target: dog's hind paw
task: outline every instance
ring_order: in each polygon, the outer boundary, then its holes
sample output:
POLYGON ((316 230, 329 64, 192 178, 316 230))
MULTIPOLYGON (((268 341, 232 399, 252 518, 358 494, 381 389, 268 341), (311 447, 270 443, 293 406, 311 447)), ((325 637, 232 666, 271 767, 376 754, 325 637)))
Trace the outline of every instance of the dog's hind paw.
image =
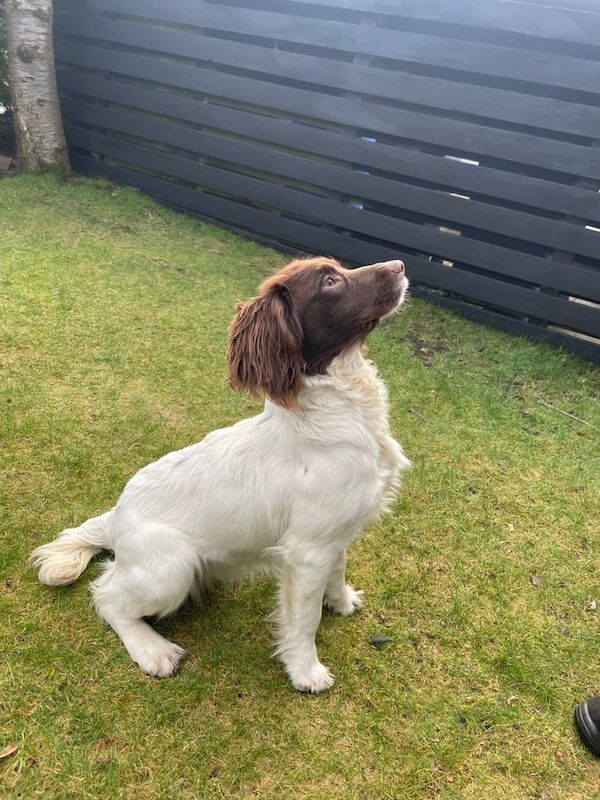
POLYGON ((185 650, 179 646, 163 639, 162 642, 153 642, 136 655, 135 660, 143 671, 150 676, 161 677, 168 677, 174 674, 182 657, 185 654, 185 650))
POLYGON ((344 596, 340 597, 332 597, 326 596, 324 600, 325 606, 332 611, 343 616, 350 616, 358 609, 364 607, 364 592, 361 590, 354 590, 352 586, 346 584, 344 596))

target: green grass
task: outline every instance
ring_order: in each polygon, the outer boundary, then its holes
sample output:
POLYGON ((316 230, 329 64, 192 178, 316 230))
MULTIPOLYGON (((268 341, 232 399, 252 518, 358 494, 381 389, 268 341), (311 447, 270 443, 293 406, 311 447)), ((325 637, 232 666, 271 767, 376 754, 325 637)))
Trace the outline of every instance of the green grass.
POLYGON ((95 563, 75 586, 55 591, 39 585, 25 561, 33 547, 113 504, 128 477, 142 465, 260 408, 257 403, 228 389, 224 363, 227 328, 237 301, 251 295, 261 278, 283 261, 280 255, 220 229, 171 213, 136 192, 82 178, 66 184, 26 176, 0 182, 0 748, 18 742, 18 752, 0 761, 1 798, 229 798, 359 800, 485 800, 598 798, 600 764, 579 745, 570 722, 574 704, 600 689, 599 378, 596 368, 564 353, 473 324, 417 300, 370 338, 369 350, 390 388, 393 429, 414 463, 393 513, 365 532, 350 552, 350 579, 367 593, 367 607, 352 620, 325 615, 318 637, 321 657, 338 677, 334 689, 315 699, 291 691, 277 662, 270 658, 270 632, 263 618, 272 607, 273 587, 267 580, 218 591, 205 608, 186 607, 159 628, 189 652, 176 678, 151 680, 137 670, 112 631, 98 621, 90 607, 87 583, 99 570, 95 563), (366 641, 375 632, 393 637, 393 643, 377 650, 366 641))

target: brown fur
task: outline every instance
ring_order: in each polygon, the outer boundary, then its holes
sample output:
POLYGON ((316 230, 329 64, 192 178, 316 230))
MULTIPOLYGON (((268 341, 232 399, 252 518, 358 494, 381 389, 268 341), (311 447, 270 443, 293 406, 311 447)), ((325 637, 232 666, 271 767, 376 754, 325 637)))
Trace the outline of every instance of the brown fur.
POLYGON ((263 282, 257 296, 241 304, 230 328, 228 360, 231 386, 239 390, 246 390, 255 395, 266 394, 273 401, 287 408, 293 408, 300 387, 302 374, 324 374, 333 359, 344 350, 364 339, 377 324, 380 317, 389 311, 395 300, 395 276, 382 264, 347 271, 334 259, 320 257, 293 261, 263 282))
POLYGON ((228 361, 230 382, 234 389, 249 391, 252 395, 259 395, 264 392, 275 402, 285 407, 292 407, 298 392, 303 367, 300 324, 284 291, 262 287, 260 295, 240 305, 230 329, 228 361))

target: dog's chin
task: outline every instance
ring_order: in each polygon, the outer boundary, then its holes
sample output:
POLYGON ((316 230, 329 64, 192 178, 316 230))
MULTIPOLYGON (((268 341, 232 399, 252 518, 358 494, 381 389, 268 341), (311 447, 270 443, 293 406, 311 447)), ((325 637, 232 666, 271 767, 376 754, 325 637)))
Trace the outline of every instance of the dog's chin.
POLYGON ((380 317, 380 323, 397 313, 403 303, 409 287, 409 279, 405 276, 401 276, 399 280, 399 294, 392 308, 380 317))

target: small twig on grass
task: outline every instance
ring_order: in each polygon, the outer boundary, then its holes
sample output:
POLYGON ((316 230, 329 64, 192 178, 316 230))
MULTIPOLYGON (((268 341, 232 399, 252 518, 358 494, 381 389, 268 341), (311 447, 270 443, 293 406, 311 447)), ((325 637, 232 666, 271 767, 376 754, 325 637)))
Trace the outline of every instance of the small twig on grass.
POLYGON ((553 410, 558 412, 579 422, 590 427, 595 430, 600 432, 600 428, 599 428, 588 422, 574 415, 560 409, 542 400, 537 399, 537 402, 553 410))
POLYGON ((412 413, 421 419, 421 420, 425 422, 427 421, 425 417, 414 409, 409 409, 409 412, 412 413))

